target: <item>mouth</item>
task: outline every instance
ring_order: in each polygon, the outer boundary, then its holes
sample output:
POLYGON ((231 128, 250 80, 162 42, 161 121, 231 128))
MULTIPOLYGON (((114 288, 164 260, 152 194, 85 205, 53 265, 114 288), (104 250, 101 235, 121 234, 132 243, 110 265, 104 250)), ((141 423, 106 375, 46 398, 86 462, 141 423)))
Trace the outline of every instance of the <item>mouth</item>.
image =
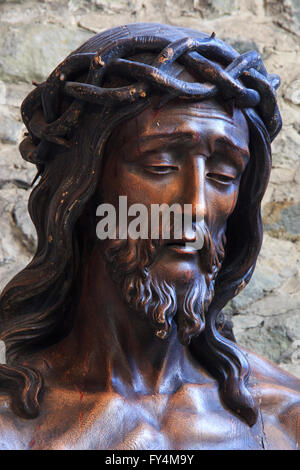
POLYGON ((173 241, 165 244, 165 247, 169 250, 171 250, 179 254, 189 255, 193 255, 197 254, 197 250, 191 246, 186 243, 185 241, 173 241))

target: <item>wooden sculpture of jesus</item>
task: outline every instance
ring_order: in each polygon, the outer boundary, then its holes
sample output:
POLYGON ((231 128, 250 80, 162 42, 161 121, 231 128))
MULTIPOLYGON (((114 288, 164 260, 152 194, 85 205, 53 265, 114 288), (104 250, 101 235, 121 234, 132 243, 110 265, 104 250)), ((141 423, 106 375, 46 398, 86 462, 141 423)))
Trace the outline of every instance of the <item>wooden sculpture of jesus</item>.
POLYGON ((262 242, 260 207, 271 169, 271 143, 282 126, 276 99, 279 78, 267 72, 259 55, 252 51, 241 55, 217 37, 186 28, 144 23, 120 27, 96 35, 67 57, 22 103, 22 116, 28 132, 20 146, 22 157, 36 165, 38 170, 28 207, 38 235, 37 251, 30 264, 10 281, 0 297, 1 339, 6 344, 7 362, 0 365, 0 449, 296 449, 300 439, 300 381, 265 359, 237 345, 229 323, 223 319, 222 309, 250 281, 262 242), (156 227, 157 237, 134 237, 120 229, 118 221, 124 216, 119 197, 126 198, 129 222, 133 220, 134 208, 142 206, 150 217, 143 222, 150 227, 152 205, 174 208, 171 230, 175 219, 189 217, 191 224, 184 225, 180 236, 163 237, 163 222, 156 227), (117 222, 109 237, 97 236, 100 204, 114 208, 117 222), (199 232, 202 238, 201 248, 195 245, 199 232))

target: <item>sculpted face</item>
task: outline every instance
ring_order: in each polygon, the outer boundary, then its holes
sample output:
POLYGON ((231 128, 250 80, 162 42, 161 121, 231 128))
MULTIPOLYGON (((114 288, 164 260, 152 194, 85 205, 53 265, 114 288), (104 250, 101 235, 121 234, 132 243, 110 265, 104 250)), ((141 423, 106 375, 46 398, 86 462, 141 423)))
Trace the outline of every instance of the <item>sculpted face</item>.
POLYGON ((136 117, 129 120, 115 130, 108 143, 101 184, 101 199, 118 207, 119 195, 127 196, 128 206, 141 202, 150 210, 151 204, 190 205, 195 223, 191 229, 184 231, 181 240, 161 240, 157 243, 145 240, 127 241, 121 245, 116 242, 102 242, 108 261, 116 263, 115 268, 119 276, 122 271, 122 262, 136 261, 122 278, 124 296, 137 310, 146 309, 150 295, 153 304, 154 293, 144 293, 150 276, 152 282, 149 291, 154 289, 158 298, 168 297, 168 310, 151 316, 164 326, 162 338, 170 326, 172 316, 182 311, 182 317, 186 317, 187 309, 193 304, 191 316, 197 318, 196 325, 187 329, 186 320, 184 329, 189 331, 189 340, 191 335, 198 334, 204 326, 205 312, 213 296, 213 281, 220 267, 224 252, 226 222, 235 207, 238 196, 240 179, 249 159, 249 134, 246 120, 240 109, 234 109, 232 114, 215 101, 206 101, 190 103, 178 99, 158 109, 153 105, 136 117), (196 250, 184 243, 196 239, 196 211, 205 221, 205 242, 202 250, 196 250), (139 282, 135 274, 140 269, 139 282), (164 292, 159 291, 163 285, 164 292))

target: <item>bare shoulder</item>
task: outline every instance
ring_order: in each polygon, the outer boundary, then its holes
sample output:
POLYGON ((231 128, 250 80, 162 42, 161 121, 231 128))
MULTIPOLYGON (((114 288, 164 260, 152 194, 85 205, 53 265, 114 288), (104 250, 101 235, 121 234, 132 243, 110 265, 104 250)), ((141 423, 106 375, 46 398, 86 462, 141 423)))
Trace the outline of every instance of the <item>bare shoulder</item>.
POLYGON ((300 393, 300 379, 296 377, 279 367, 271 361, 263 357, 244 348, 241 348, 248 360, 250 364, 252 372, 258 380, 267 382, 276 385, 285 387, 300 393))
POLYGON ((12 411, 10 397, 6 394, 0 391, 0 450, 18 450, 29 449, 31 441, 30 435, 32 434, 32 425, 29 420, 20 418, 12 411))
POLYGON ((279 367, 275 364, 268 360, 247 350, 243 349, 243 351, 246 355, 250 364, 251 370, 251 375, 254 392, 261 411, 262 417, 266 424, 266 432, 269 431, 273 439, 274 430, 282 429, 289 440, 292 441, 295 448, 300 448, 300 380, 279 367))

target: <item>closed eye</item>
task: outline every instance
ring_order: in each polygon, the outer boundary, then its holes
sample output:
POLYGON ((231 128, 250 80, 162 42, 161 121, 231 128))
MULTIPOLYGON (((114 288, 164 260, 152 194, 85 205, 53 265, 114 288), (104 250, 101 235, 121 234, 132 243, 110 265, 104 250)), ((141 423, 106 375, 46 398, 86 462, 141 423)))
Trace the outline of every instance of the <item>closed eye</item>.
POLYGON ((206 177, 213 180, 223 184, 228 184, 234 181, 236 178, 235 176, 223 174, 217 173, 207 173, 206 177))
POLYGON ((152 165, 150 166, 146 166, 145 169, 149 172, 155 174, 159 174, 161 175, 168 174, 174 171, 178 171, 178 167, 177 166, 169 165, 152 165))

